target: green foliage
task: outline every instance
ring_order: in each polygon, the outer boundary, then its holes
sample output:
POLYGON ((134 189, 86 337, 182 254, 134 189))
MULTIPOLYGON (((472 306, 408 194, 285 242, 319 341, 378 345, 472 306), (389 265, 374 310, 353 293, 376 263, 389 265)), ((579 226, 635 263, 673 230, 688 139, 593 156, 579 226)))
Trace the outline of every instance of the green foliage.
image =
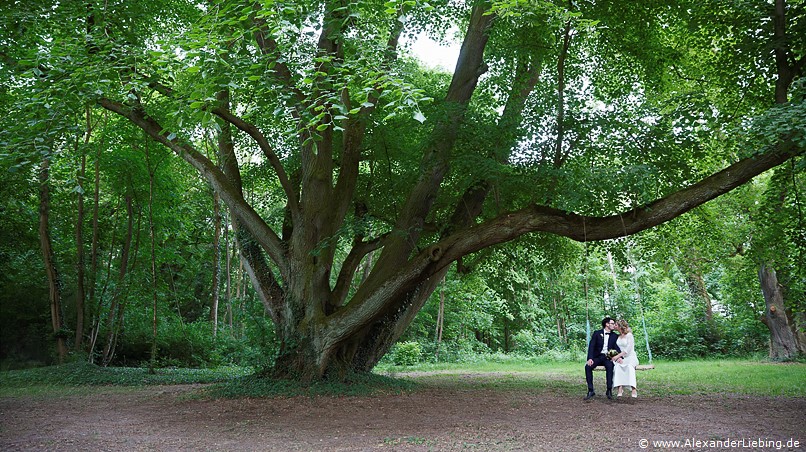
POLYGON ((211 369, 192 369, 186 368, 160 369, 152 374, 145 368, 101 367, 81 361, 77 361, 68 364, 32 369, 6 371, 0 372, 0 386, 5 391, 13 391, 36 386, 85 386, 106 385, 131 386, 209 383, 228 380, 242 376, 250 372, 250 368, 222 367, 211 369))
MULTIPOLYGON (((212 334, 212 327, 208 321, 200 321, 185 323, 175 316, 169 315, 167 320, 160 323, 157 336, 157 367, 189 367, 210 368, 233 365, 260 368, 268 367, 276 352, 271 331, 264 331, 271 328, 264 319, 258 319, 261 325, 250 324, 245 337, 234 336, 224 328, 215 338, 212 334)), ((152 334, 147 323, 134 323, 131 329, 120 339, 115 362, 123 365, 146 366, 150 361, 152 334)))
POLYGON ((547 342, 545 338, 538 335, 533 331, 529 330, 519 330, 512 338, 514 349, 517 353, 526 354, 539 353, 539 351, 547 349, 547 342))
POLYGON ((404 366, 411 366, 416 364, 421 360, 422 348, 419 343, 411 341, 396 343, 391 351, 392 359, 395 365, 404 366))

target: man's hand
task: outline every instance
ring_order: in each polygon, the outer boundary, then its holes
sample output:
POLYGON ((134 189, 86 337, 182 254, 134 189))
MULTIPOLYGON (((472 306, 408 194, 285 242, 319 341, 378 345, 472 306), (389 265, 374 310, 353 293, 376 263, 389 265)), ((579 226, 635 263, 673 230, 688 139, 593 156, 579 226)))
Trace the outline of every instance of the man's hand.
POLYGON ((590 358, 587 362, 587 366, 589 366, 589 367, 593 365, 593 360, 591 359, 590 358))

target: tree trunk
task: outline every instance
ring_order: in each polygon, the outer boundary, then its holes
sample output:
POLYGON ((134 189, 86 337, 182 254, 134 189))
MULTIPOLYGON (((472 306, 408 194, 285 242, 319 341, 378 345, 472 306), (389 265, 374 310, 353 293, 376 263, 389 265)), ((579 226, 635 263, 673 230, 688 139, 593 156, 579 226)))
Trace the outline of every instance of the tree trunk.
POLYGON ((558 336, 563 344, 567 342, 566 338, 565 323, 563 319, 562 312, 558 306, 558 299, 563 297, 562 291, 557 295, 552 297, 553 304, 556 321, 558 336))
POLYGON ((686 280, 691 296, 697 303, 701 305, 704 319, 709 322, 713 320, 713 309, 711 300, 707 290, 705 282, 702 276, 699 272, 687 272, 686 276, 686 280))
POLYGON ((74 350, 78 351, 82 349, 84 336, 85 309, 84 307, 86 295, 85 286, 85 270, 83 234, 84 216, 84 181, 86 170, 86 152, 85 147, 89 142, 92 130, 91 115, 91 106, 86 106, 86 129, 84 141, 84 147, 79 147, 80 159, 80 167, 77 175, 77 179, 79 186, 77 192, 77 212, 75 236, 76 240, 76 302, 75 306, 76 310, 76 326, 74 346, 74 350))
MULTIPOLYGON (((91 309, 95 304, 95 297, 97 277, 97 272, 99 248, 99 238, 100 234, 99 227, 100 184, 100 145, 96 149, 94 167, 94 186, 93 207, 92 230, 92 240, 90 254, 90 265, 88 283, 88 291, 87 300, 91 309)), ((97 308, 91 312, 92 318, 92 329, 90 333, 90 343, 88 353, 88 362, 94 363, 94 350, 98 331, 96 328, 96 318, 99 314, 97 308)))
POLYGON ((102 357, 102 365, 105 367, 109 365, 113 357, 117 340, 117 335, 120 331, 123 318, 123 311, 125 303, 120 300, 126 296, 126 277, 129 265, 129 257, 133 235, 134 216, 133 211, 132 198, 131 194, 127 194, 125 198, 127 217, 127 233, 124 239, 122 248, 116 287, 111 301, 106 324, 107 334, 107 338, 102 357))
POLYGON ((154 175, 155 169, 152 169, 150 162, 149 143, 146 140, 146 161, 149 174, 149 194, 148 205, 149 211, 148 216, 149 228, 151 273, 152 285, 151 289, 152 295, 152 340, 150 357, 148 369, 150 374, 154 374, 158 350, 157 345, 158 333, 157 322, 158 316, 157 312, 158 290, 155 249, 155 231, 153 215, 154 181, 154 175))
MULTIPOLYGON (((98 296, 93 297, 97 300, 94 304, 93 313, 92 327, 90 335, 89 360, 92 363, 95 357, 94 355, 98 337, 101 331, 102 317, 102 310, 106 292, 109 286, 111 280, 112 264, 115 251, 115 243, 117 219, 117 212, 110 222, 114 225, 110 234, 110 242, 108 247, 109 251, 107 259, 106 272, 103 285, 98 296)), ((113 211, 118 212, 117 206, 113 211)))
POLYGON ((762 264, 759 270, 759 278, 766 305, 765 314, 761 321, 770 329, 770 358, 777 360, 788 360, 797 357, 799 349, 796 336, 793 332, 790 320, 788 319, 784 304, 783 289, 778 281, 776 271, 766 264, 762 264))
POLYGON ((439 303, 436 325, 436 348, 435 357, 438 362, 439 356, 440 348, 442 340, 444 323, 445 290, 445 280, 443 277, 442 285, 440 290, 439 303))
POLYGON ((806 312, 799 312, 792 315, 789 310, 787 312, 793 321, 791 326, 795 337, 799 352, 802 355, 806 355, 806 312))
POLYGON ((219 292, 220 278, 220 243, 221 231, 220 198, 218 194, 214 192, 213 197, 214 210, 213 217, 214 227, 213 250, 212 285, 211 321, 213 328, 213 337, 217 337, 218 321, 219 292))
MULTIPOLYGON (((224 227, 224 247, 226 258, 226 285, 225 289, 226 307, 226 316, 225 321, 229 327, 230 334, 232 334, 233 328, 232 290, 232 264, 233 254, 235 251, 231 243, 229 235, 229 227, 224 227)), ((226 225, 228 222, 224 222, 226 225)))
POLYGON ((39 236, 44 265, 48 282, 52 329, 56 341, 58 360, 59 364, 65 363, 67 354, 67 349, 63 332, 63 322, 61 300, 61 282, 55 261, 50 234, 49 223, 50 201, 49 178, 49 168, 50 164, 49 155, 42 158, 39 175, 40 188, 39 193, 40 197, 39 214, 39 236))

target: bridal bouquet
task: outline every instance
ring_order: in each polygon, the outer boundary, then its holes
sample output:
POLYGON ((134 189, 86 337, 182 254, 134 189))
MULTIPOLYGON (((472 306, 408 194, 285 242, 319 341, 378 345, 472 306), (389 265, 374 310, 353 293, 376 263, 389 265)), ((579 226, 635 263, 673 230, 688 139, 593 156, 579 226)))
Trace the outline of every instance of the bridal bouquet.
POLYGON ((608 359, 612 359, 615 356, 619 354, 619 353, 617 350, 613 349, 609 349, 607 353, 607 355, 608 359))

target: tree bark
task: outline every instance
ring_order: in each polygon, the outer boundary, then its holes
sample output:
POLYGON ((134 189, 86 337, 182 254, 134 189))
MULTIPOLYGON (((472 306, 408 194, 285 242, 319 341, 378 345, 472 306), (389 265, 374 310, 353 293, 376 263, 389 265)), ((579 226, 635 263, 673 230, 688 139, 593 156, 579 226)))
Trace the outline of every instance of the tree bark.
POLYGON ((679 250, 677 261, 679 266, 685 277, 691 298, 698 308, 701 308, 701 312, 706 322, 711 322, 713 318, 713 305, 703 277, 703 265, 706 261, 699 256, 698 250, 693 248, 685 250, 679 250))
POLYGON ((226 285, 225 289, 226 311, 226 316, 225 321, 229 328, 230 334, 232 334, 233 328, 232 290, 232 261, 235 250, 230 240, 229 229, 228 227, 224 227, 224 250, 226 258, 226 285))
POLYGON ((440 348, 442 340, 444 323, 445 292, 445 280, 443 277, 442 285, 440 291, 438 311, 436 325, 436 348, 435 357, 438 362, 439 356, 440 348))
MULTIPOLYGON (((100 187, 100 146, 98 146, 95 153, 94 172, 94 190, 93 201, 92 234, 90 254, 90 264, 88 282, 88 291, 87 300, 90 307, 96 305, 95 300, 98 264, 100 230, 99 225, 100 187)), ((90 335, 90 342, 88 356, 88 362, 94 363, 94 350, 98 332, 96 328, 96 318, 99 314, 97 308, 90 313, 93 317, 93 323, 90 335)))
POLYGON ((146 160, 149 177, 148 219, 149 227, 151 275, 152 283, 151 289, 152 295, 152 340, 150 357, 148 369, 150 374, 154 374, 156 364, 158 349, 157 345, 158 333, 158 326, 157 322, 158 318, 157 308, 158 302, 158 285, 156 263, 156 246, 155 229, 153 215, 153 204, 155 179, 154 174, 156 169, 151 167, 150 151, 148 143, 146 141, 146 160))
POLYGON ((220 245, 221 229, 220 202, 218 194, 213 192, 213 220, 214 226, 213 249, 212 287, 211 319, 213 330, 213 337, 217 337, 218 323, 219 292, 220 280, 220 245))
POLYGON ((49 178, 50 158, 47 154, 41 161, 39 176, 39 195, 40 199, 39 210, 39 233, 41 250, 43 257, 43 261, 48 282, 52 330, 55 339, 59 364, 65 363, 67 355, 67 350, 65 338, 63 331, 63 321, 61 301, 61 280, 56 264, 50 234, 49 220, 50 208, 50 197, 49 178))
POLYGON ((84 336, 85 324, 85 308, 84 308, 86 296, 85 283, 85 258, 83 238, 84 216, 84 182, 86 171, 86 147, 89 143, 92 130, 92 121, 91 117, 92 107, 87 105, 86 110, 86 127, 84 139, 84 146, 79 148, 79 154, 80 164, 77 176, 78 185, 77 196, 77 212, 75 236, 76 242, 76 302, 75 306, 76 310, 76 327, 74 344, 74 348, 77 352, 82 349, 84 336))
POLYGON ((708 322, 712 321, 713 317, 713 309, 711 300, 706 288, 705 282, 701 274, 697 273, 686 273, 686 279, 690 293, 696 302, 697 301, 701 304, 704 320, 708 322))
POLYGON ((797 357, 799 350, 797 338, 793 331, 791 323, 788 318, 784 304, 783 289, 778 281, 775 269, 770 267, 766 264, 762 264, 759 270, 759 279, 766 306, 765 312, 762 322, 766 324, 770 331, 770 358, 777 360, 788 360, 797 357))
POLYGON ((123 311, 125 303, 120 300, 125 297, 127 292, 126 287, 126 277, 129 266, 129 257, 133 235, 134 216, 132 194, 126 194, 125 199, 127 218, 127 232, 123 241, 116 286, 111 300, 106 322, 106 330, 107 336, 102 357, 102 366, 107 367, 110 363, 114 355, 117 336, 120 330, 123 317, 123 311))

